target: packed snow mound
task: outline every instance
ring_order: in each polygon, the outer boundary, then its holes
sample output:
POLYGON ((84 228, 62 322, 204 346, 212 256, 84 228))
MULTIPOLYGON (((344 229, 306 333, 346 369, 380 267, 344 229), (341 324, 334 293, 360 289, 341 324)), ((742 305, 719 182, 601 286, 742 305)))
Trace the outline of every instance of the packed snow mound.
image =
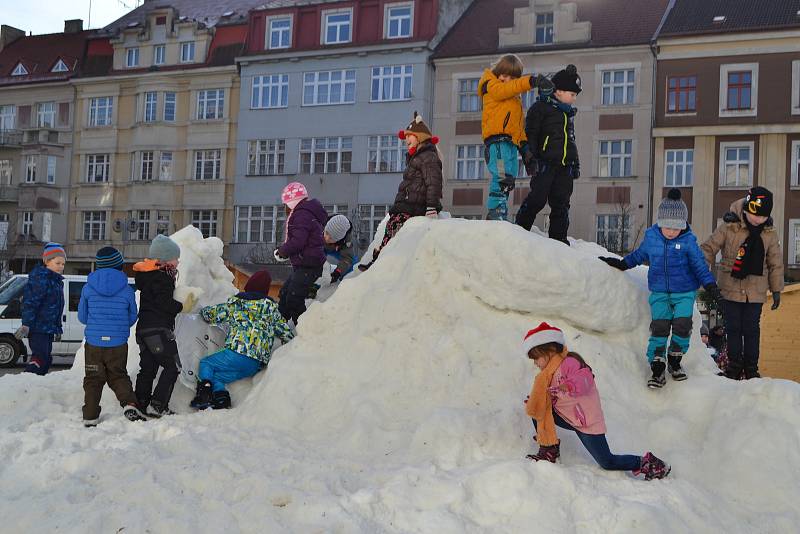
POLYGON ((181 254, 178 266, 179 276, 176 284, 175 299, 184 302, 186 294, 193 293, 198 299, 198 304, 193 308, 195 312, 202 307, 223 302, 238 292, 232 282, 234 278, 231 271, 226 267, 222 257, 224 246, 223 241, 216 237, 204 238, 201 231, 196 227, 189 225, 169 236, 180 246, 181 254))

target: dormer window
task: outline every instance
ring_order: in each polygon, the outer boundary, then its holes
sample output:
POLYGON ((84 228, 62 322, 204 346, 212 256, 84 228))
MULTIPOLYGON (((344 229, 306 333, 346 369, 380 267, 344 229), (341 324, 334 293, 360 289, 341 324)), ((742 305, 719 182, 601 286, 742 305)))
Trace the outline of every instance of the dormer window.
POLYGON ((386 5, 385 18, 385 37, 389 39, 407 38, 412 36, 412 26, 413 4, 409 3, 404 3, 400 4, 390 4, 386 5))
POLYGON ((128 68, 137 67, 139 64, 139 48, 130 48, 126 50, 126 65, 128 68))
POLYGON ((552 12, 547 13, 536 13, 535 40, 535 44, 552 44, 553 42, 554 16, 552 12))
POLYGON ((195 58, 195 42, 187 42, 181 43, 181 48, 180 61, 183 63, 189 63, 194 62, 195 58))
POLYGON ((60 72, 68 72, 69 70, 68 66, 62 61, 64 60, 59 59, 57 63, 55 65, 51 70, 51 72, 55 73, 60 72))
POLYGON ((21 62, 17 64, 17 65, 12 72, 11 76, 19 76, 28 75, 29 73, 22 63, 21 62))
POLYGON ((352 15, 352 9, 344 9, 346 10, 324 11, 323 16, 324 21, 323 28, 323 45, 348 43, 351 41, 352 15))
POLYGON ((276 49, 289 48, 291 45, 291 34, 292 18, 287 16, 288 17, 277 17, 269 19, 269 32, 268 49, 276 49))

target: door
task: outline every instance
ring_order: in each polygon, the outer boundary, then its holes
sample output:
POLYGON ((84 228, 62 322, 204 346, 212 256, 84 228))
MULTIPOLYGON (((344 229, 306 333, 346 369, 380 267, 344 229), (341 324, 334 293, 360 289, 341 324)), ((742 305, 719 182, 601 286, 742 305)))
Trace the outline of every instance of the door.
POLYGON ((67 279, 65 281, 66 303, 64 313, 62 317, 64 323, 62 327, 64 331, 60 343, 54 344, 54 352, 61 354, 67 354, 74 355, 83 340, 84 334, 84 326, 78 319, 78 308, 82 290, 86 282, 85 280, 75 280, 67 279), (57 350, 56 345, 59 345, 57 350))

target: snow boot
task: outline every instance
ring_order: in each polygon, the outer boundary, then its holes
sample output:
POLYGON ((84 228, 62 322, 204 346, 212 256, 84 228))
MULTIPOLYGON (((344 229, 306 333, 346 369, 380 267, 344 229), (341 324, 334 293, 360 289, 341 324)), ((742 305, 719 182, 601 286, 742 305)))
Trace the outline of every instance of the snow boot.
POLYGON ((164 406, 160 402, 152 401, 149 406, 145 413, 148 417, 159 418, 163 416, 172 415, 176 414, 170 409, 168 405, 164 406))
POLYGON ((219 409, 227 409, 231 408, 231 399, 230 395, 228 391, 223 390, 221 391, 213 391, 212 409, 216 410, 219 409))
POLYGON ((668 355, 668 369, 670 374, 675 381, 682 381, 688 378, 685 372, 681 366, 681 362, 683 354, 679 352, 673 352, 668 355))
POLYGON ((84 419, 83 422, 83 426, 87 428, 92 428, 98 425, 100 421, 100 417, 93 419, 84 419))
POLYGON ((655 456, 651 452, 647 452, 642 458, 640 467, 632 471, 635 477, 643 473, 645 477, 645 480, 649 481, 655 479, 661 479, 667 476, 671 470, 670 466, 655 456))
POLYGON ((755 378, 761 378, 761 376, 758 370, 758 368, 750 368, 746 367, 744 370, 744 377, 747 381, 748 380, 755 378))
POLYGON ((548 461, 552 463, 556 463, 556 461, 560 456, 560 443, 550 446, 541 446, 540 444, 539 451, 535 454, 527 455, 526 458, 535 461, 548 461))
POLYGON ((146 421, 147 419, 137 406, 133 404, 128 404, 124 409, 123 413, 126 418, 130 421, 146 421))
POLYGON ((648 387, 655 389, 663 387, 666 383, 666 365, 662 356, 656 356, 649 366, 651 366, 652 376, 648 381, 648 387))
POLYGON ((364 272, 368 270, 373 264, 375 260, 373 260, 366 264, 362 264, 358 265, 358 267, 359 271, 364 272))
POLYGON ((190 407, 200 410, 204 410, 212 406, 212 384, 209 380, 205 380, 197 384, 196 395, 190 403, 190 407))
POLYGON ((736 362, 732 360, 729 362, 725 372, 725 374, 729 379, 736 380, 741 380, 742 376, 743 366, 740 362, 736 362))

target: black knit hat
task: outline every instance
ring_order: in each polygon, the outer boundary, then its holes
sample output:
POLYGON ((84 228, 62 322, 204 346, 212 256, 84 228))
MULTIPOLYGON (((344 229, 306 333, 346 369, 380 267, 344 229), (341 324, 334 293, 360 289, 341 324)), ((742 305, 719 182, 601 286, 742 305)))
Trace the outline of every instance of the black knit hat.
POLYGON ((579 94, 582 90, 581 85, 581 79, 577 72, 577 68, 573 64, 569 64, 566 68, 558 72, 551 78, 556 90, 569 91, 579 94))
POLYGON ((743 210, 757 216, 770 216, 773 206, 773 193, 764 187, 757 186, 750 189, 744 201, 743 210))

